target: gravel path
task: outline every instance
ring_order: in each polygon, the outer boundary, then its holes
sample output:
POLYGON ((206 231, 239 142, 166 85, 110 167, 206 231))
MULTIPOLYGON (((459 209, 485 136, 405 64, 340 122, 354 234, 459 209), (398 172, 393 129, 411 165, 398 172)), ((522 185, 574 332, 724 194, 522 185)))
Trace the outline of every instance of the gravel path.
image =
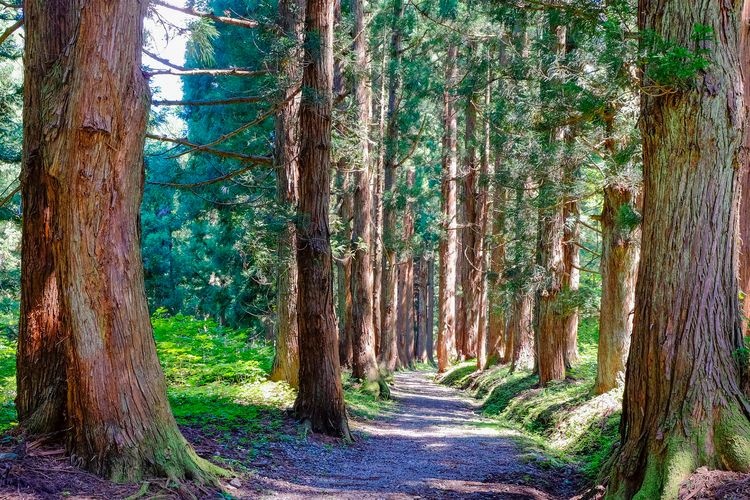
POLYGON ((340 499, 469 498, 547 499, 556 497, 536 488, 552 491, 567 483, 564 477, 549 477, 550 473, 539 470, 518 458, 523 452, 515 441, 477 413, 475 403, 456 390, 436 384, 433 380, 434 374, 422 372, 399 372, 391 389, 397 406, 381 420, 352 423, 358 441, 350 446, 332 445, 312 440, 289 443, 274 443, 269 451, 275 459, 259 466, 244 482, 240 495, 255 498, 335 498, 340 499))

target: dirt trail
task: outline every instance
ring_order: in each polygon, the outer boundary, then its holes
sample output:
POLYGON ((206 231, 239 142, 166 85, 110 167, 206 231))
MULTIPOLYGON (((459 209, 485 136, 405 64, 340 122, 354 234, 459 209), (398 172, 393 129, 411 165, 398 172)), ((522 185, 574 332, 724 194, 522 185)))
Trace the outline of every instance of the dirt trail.
POLYGON ((479 415, 473 401, 453 389, 436 384, 433 380, 434 374, 422 372, 401 372, 396 375, 392 390, 396 405, 393 411, 381 420, 353 423, 358 442, 350 446, 330 445, 314 441, 272 444, 269 451, 274 458, 245 478, 243 488, 234 494, 256 498, 335 498, 339 499, 470 498, 546 499, 568 496, 572 487, 565 477, 550 477, 550 472, 541 471, 520 457, 524 452, 514 440, 479 415))

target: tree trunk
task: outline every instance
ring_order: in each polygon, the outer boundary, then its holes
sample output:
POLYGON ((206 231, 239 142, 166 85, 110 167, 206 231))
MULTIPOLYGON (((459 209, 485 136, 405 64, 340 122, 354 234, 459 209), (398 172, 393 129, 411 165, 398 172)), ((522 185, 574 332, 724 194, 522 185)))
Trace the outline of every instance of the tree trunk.
POLYGON ((440 264, 439 281, 439 309, 437 347, 438 373, 445 372, 456 355, 456 322, 457 239, 456 217, 457 205, 457 119, 455 110, 457 75, 457 47, 452 44, 448 49, 446 64, 446 81, 444 95, 443 124, 444 126, 442 168, 442 208, 444 229, 439 251, 440 264))
POLYGON ((595 390, 596 394, 603 394, 623 384, 625 379, 625 372, 632 329, 632 316, 635 299, 635 283, 639 252, 637 231, 622 226, 618 219, 618 215, 623 208, 633 204, 634 194, 628 186, 609 185, 604 190, 604 206, 601 218, 602 236, 602 255, 601 259, 602 291, 600 311, 597 375, 595 390))
POLYGON ((510 309, 507 329, 508 333, 508 339, 505 356, 511 366, 511 371, 522 370, 533 370, 535 363, 534 342, 533 319, 533 295, 520 291, 514 295, 510 309))
POLYGON ((399 135, 399 117, 398 100, 401 84, 401 76, 400 72, 402 39, 401 22, 404 11, 403 0, 393 0, 393 14, 390 49, 390 63, 388 71, 389 83, 386 141, 384 173, 383 257, 381 319, 381 347, 378 359, 381 367, 389 371, 395 371, 398 360, 398 352, 396 331, 397 311, 396 294, 398 282, 397 255, 397 246, 399 237, 396 233, 397 226, 396 187, 396 175, 399 135))
POLYGON ((353 352, 352 373, 355 378, 375 383, 379 378, 374 346, 373 313, 373 271, 371 254, 372 242, 372 206, 370 146, 371 98, 365 15, 364 0, 352 0, 352 10, 354 17, 354 37, 353 48, 356 66, 353 85, 358 118, 357 123, 360 140, 361 154, 358 167, 354 172, 354 205, 352 239, 352 266, 351 295, 353 303, 352 310, 352 336, 353 352))
MULTIPOLYGON (((339 355, 341 367, 351 368, 353 356, 353 318, 352 314, 353 304, 352 290, 350 284, 352 280, 352 255, 347 249, 342 256, 336 262, 337 271, 336 275, 337 279, 337 308, 339 355)), ((349 241, 352 237, 352 229, 351 222, 353 217, 354 207, 352 195, 352 177, 349 171, 350 166, 347 160, 342 158, 338 161, 337 170, 337 184, 340 191, 339 217, 344 240, 349 241)), ((343 92, 343 88, 333 92, 335 96, 343 92)), ((334 80, 336 82, 341 78, 337 75, 334 80)), ((334 90, 338 84, 334 83, 334 90)))
POLYGON ((415 301, 416 333, 414 345, 415 359, 419 362, 424 363, 429 360, 427 343, 428 337, 431 333, 429 312, 428 314, 429 300, 428 296, 429 290, 429 259, 422 255, 415 263, 415 301))
POLYGON ((306 7, 303 89, 300 111, 300 200, 298 214, 298 236, 299 302, 298 306, 300 363, 300 386, 294 409, 297 418, 309 425, 312 430, 350 440, 351 436, 346 415, 341 380, 333 292, 332 260, 328 214, 330 197, 330 173, 333 54, 333 0, 309 0, 306 7))
MULTIPOLYGON (((750 157, 746 157, 741 166, 741 192, 739 222, 739 288, 743 295, 742 302, 742 322, 743 334, 746 336, 750 335, 750 287, 750 157)), ((740 20, 739 52, 742 72, 744 95, 744 103, 746 113, 750 112, 750 0, 744 0, 740 20)), ((743 145, 746 151, 750 151, 750 126, 746 126, 743 137, 743 145)), ((747 378, 750 386, 750 377, 747 378)))
POLYGON ((435 283, 434 276, 435 272, 434 257, 432 257, 427 260, 426 311, 426 346, 427 360, 434 365, 434 312, 435 306, 434 302, 435 298, 435 283))
MULTIPOLYGON (((415 322, 414 299, 414 262, 412 254, 411 244, 414 234, 414 213, 412 200, 408 199, 406 204, 402 222, 403 235, 402 241, 405 248, 403 261, 399 271, 400 275, 399 302, 398 315, 399 313, 397 336, 399 349, 400 363, 401 367, 412 367, 414 357, 414 336, 415 322)), ((415 177, 414 167, 407 167, 405 183, 406 191, 410 192, 413 188, 415 177)))
MULTIPOLYGON (((578 222, 579 214, 578 200, 573 196, 566 194, 564 202, 563 213, 565 221, 563 255, 564 271, 562 283, 563 290, 572 297, 578 293, 580 285, 580 252, 579 248, 580 230, 578 222)), ((578 337, 579 315, 578 307, 566 307, 563 318, 566 339, 564 359, 566 367, 570 368, 578 359, 578 337)), ((565 186, 568 193, 572 192, 576 179, 575 166, 570 164, 570 158, 566 158, 566 178, 565 186)))
POLYGON ((28 0, 24 4, 27 53, 24 119, 24 199, 29 202, 24 220, 24 297, 18 371, 20 424, 33 432, 63 431, 73 463, 116 481, 135 481, 148 474, 213 482, 220 470, 197 456, 178 430, 166 397, 166 385, 156 353, 145 294, 140 246, 139 211, 144 180, 143 153, 150 95, 140 67, 145 3, 126 1, 114 3, 102 1, 56 3, 28 0), (36 253, 41 257, 38 265, 31 260, 36 253), (44 273, 31 279, 34 269, 44 273))
POLYGON ((505 308, 501 288, 504 281, 503 277, 505 270, 505 215, 507 195, 507 189, 497 185, 494 194, 493 215, 492 244, 490 266, 488 281, 489 302, 488 309, 489 318, 488 343, 488 356, 490 365, 495 361, 505 363, 509 361, 505 356, 505 348, 503 344, 506 337, 505 332, 505 308))
MULTIPOLYGON (((299 112, 300 98, 298 87, 301 83, 302 40, 304 27, 304 0, 281 0, 278 5, 279 15, 279 26, 285 36, 293 40, 295 44, 289 57, 282 60, 279 70, 291 83, 285 91, 285 103, 279 109, 276 115, 275 151, 275 164, 277 171, 279 205, 289 209, 296 209, 298 198, 299 112)), ((292 387, 298 388, 299 372, 297 293, 296 233, 295 224, 291 219, 286 225, 279 238, 278 251, 279 262, 277 308, 276 352, 271 376, 271 380, 288 382, 292 387)))
POLYGON ((744 119, 740 67, 737 52, 737 3, 642 0, 639 6, 639 29, 694 52, 702 42, 695 41, 695 26, 704 24, 711 28, 710 65, 686 84, 665 95, 665 82, 653 82, 649 65, 644 68, 644 88, 662 88, 658 94, 643 93, 641 105, 645 191, 643 220, 642 259, 637 282, 633 335, 626 377, 621 433, 623 437, 609 491, 613 497, 676 498, 681 483, 699 466, 750 472, 750 407, 740 388, 739 360, 735 354, 742 344, 738 297, 735 232, 738 224, 739 165, 744 119))

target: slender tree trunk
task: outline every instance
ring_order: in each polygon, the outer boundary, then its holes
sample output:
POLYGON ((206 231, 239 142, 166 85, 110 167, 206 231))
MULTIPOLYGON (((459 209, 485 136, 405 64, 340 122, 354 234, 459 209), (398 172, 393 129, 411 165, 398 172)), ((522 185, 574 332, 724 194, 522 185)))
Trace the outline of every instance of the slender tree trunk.
POLYGON ((419 362, 424 363, 429 360, 427 341, 428 337, 431 333, 430 317, 428 309, 430 304, 428 293, 429 293, 429 258, 422 256, 415 263, 415 311, 417 330, 414 345, 415 359, 419 362))
MULTIPOLYGON (((741 390, 739 360, 735 354, 742 344, 738 297, 735 231, 738 223, 739 165, 744 119, 741 76, 737 47, 739 5, 735 3, 643 0, 639 5, 639 28, 674 44, 696 51, 695 25, 707 25, 715 35, 710 44, 711 66, 696 74, 693 83, 668 95, 643 93, 641 103, 645 192, 643 220, 642 259, 637 282, 634 325, 626 378, 621 428, 622 440, 608 494, 613 497, 676 498, 681 483, 699 466, 750 472, 750 407, 741 390)), ((651 81, 651 69, 646 65, 643 84, 647 89, 660 82, 651 81)))
POLYGON ((150 96, 140 68, 144 17, 147 4, 133 1, 111 2, 99 1, 58 3, 27 0, 24 4, 26 36, 26 71, 24 125, 24 200, 29 202, 24 221, 24 296, 18 370, 20 424, 32 432, 62 431, 73 463, 116 481, 138 480, 147 474, 214 482, 219 469, 198 458, 178 430, 166 397, 166 384, 156 354, 145 293, 140 246, 139 212, 144 180, 143 152, 150 96), (31 280, 34 268, 44 273, 31 280), (34 253, 41 257, 39 264, 32 262, 34 253))
MULTIPOLYGON (((277 171, 279 204, 285 208, 296 209, 298 201, 299 114, 300 96, 297 89, 301 83, 302 40, 304 27, 305 0, 281 0, 278 5, 279 15, 279 26, 283 33, 295 43, 289 58, 282 60, 279 71, 286 79, 285 102, 276 113, 275 154, 275 164, 277 171)), ((286 225, 279 238, 278 251, 279 262, 277 308, 276 350, 271 378, 276 381, 286 381, 293 387, 298 387, 299 373, 297 298, 296 230, 294 223, 291 219, 286 225)))
POLYGON ((403 0, 393 0, 393 17, 390 46, 389 85, 385 158, 384 171, 384 202, 383 233, 384 253, 383 257, 381 319, 381 349, 379 355, 379 364, 386 370, 395 371, 398 360, 398 353, 396 329, 397 315, 397 299, 396 295, 398 280, 397 257, 397 245, 399 237, 396 233, 397 225, 396 188, 399 134, 399 119, 398 100, 401 84, 401 50, 402 40, 401 21, 404 11, 403 0))
POLYGON ((354 92, 358 118, 357 122, 361 151, 358 168, 354 173, 354 204, 352 242, 352 267, 351 294, 353 302, 352 313, 352 334, 353 354, 352 373, 355 378, 375 382, 379 378, 374 346, 373 313, 373 270, 371 254, 372 242, 372 205, 370 139, 370 127, 372 114, 366 25, 364 0, 352 0, 352 10, 354 17, 354 38, 353 47, 356 67, 354 73, 354 92))
POLYGON ((448 49, 446 64, 446 81, 444 95, 443 124, 444 124, 442 170, 442 207, 444 229, 439 251, 440 264, 439 283, 439 309, 437 347, 438 373, 445 372, 456 355, 456 317, 457 239, 456 217, 457 205, 457 123, 455 104, 456 100, 457 68, 457 47, 452 43, 448 49))
POLYGON ((488 355, 490 365, 495 361, 502 363, 508 362, 505 356, 505 325, 506 321, 504 303, 501 289, 504 281, 503 277, 505 270, 505 215, 507 195, 507 189, 497 185, 494 192, 492 242, 489 276, 488 280, 489 296, 488 312, 489 316, 488 345, 488 355))
MULTIPOLYGON (((563 213, 565 221, 563 255, 564 271, 562 283, 563 290, 568 294, 573 295, 578 293, 580 286, 580 252, 579 248, 580 230, 578 222, 579 214, 579 204, 574 195, 566 194, 564 202, 563 213)), ((564 326, 566 339, 565 352, 565 364, 569 369, 578 359, 578 337, 579 315, 578 307, 569 307, 564 312, 564 326)), ((565 186, 568 193, 573 192, 576 179, 575 166, 571 165, 568 158, 566 162, 566 173, 565 186)))
MULTIPOLYGON (((398 312, 399 317, 397 335, 399 349, 400 363, 402 367, 409 367, 413 366, 414 351, 413 347, 414 343, 415 314, 414 307, 414 261, 412 253, 411 244, 414 234, 414 215, 413 202, 408 200, 405 207, 402 223, 403 232, 402 241, 405 246, 404 259, 400 269, 399 307, 398 312)), ((405 185, 407 193, 413 189, 415 178, 415 172, 413 167, 407 167, 405 185)))
POLYGON ((426 346, 427 360, 434 365, 434 326, 435 294, 435 281, 434 276, 435 272, 434 257, 432 257, 427 260, 427 268, 426 315, 426 346))
POLYGON ((299 302, 298 306, 300 361, 300 386, 294 409, 297 418, 309 424, 313 431, 351 439, 344 403, 341 381, 333 293, 333 277, 328 214, 330 197, 330 173, 333 55, 333 0, 309 0, 306 7, 303 89, 300 113, 300 198, 298 218, 298 236, 299 302))
MULTIPOLYGON (((479 106, 477 93, 473 89, 467 99, 465 114, 465 147, 466 155, 464 163, 463 182, 463 219, 461 264, 462 268, 462 310, 465 318, 461 336, 461 351, 464 357, 471 358, 477 355, 477 339, 479 327, 481 296, 480 281, 482 276, 481 263, 481 245, 482 237, 479 223, 480 215, 479 187, 480 167, 477 158, 477 117, 479 106)), ((473 42, 469 47, 469 56, 477 49, 473 42)))

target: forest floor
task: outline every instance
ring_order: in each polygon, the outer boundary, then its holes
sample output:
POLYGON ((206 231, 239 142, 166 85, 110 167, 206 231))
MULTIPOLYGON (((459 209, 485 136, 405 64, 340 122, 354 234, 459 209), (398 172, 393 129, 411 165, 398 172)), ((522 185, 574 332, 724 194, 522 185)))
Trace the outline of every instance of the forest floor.
POLYGON ((579 478, 574 474, 559 476, 560 471, 541 470, 523 458, 524 453, 512 432, 500 430, 493 422, 480 416, 475 403, 455 389, 437 385, 431 372, 408 371, 396 373, 392 391, 396 405, 384 417, 369 421, 353 421, 353 427, 357 438, 354 444, 347 446, 334 446, 321 440, 309 440, 304 446, 297 443, 276 443, 272 446, 273 458, 253 472, 240 496, 254 497, 370 499, 391 498, 426 498, 435 499, 458 498, 499 498, 528 499, 569 498, 575 491, 579 478))

